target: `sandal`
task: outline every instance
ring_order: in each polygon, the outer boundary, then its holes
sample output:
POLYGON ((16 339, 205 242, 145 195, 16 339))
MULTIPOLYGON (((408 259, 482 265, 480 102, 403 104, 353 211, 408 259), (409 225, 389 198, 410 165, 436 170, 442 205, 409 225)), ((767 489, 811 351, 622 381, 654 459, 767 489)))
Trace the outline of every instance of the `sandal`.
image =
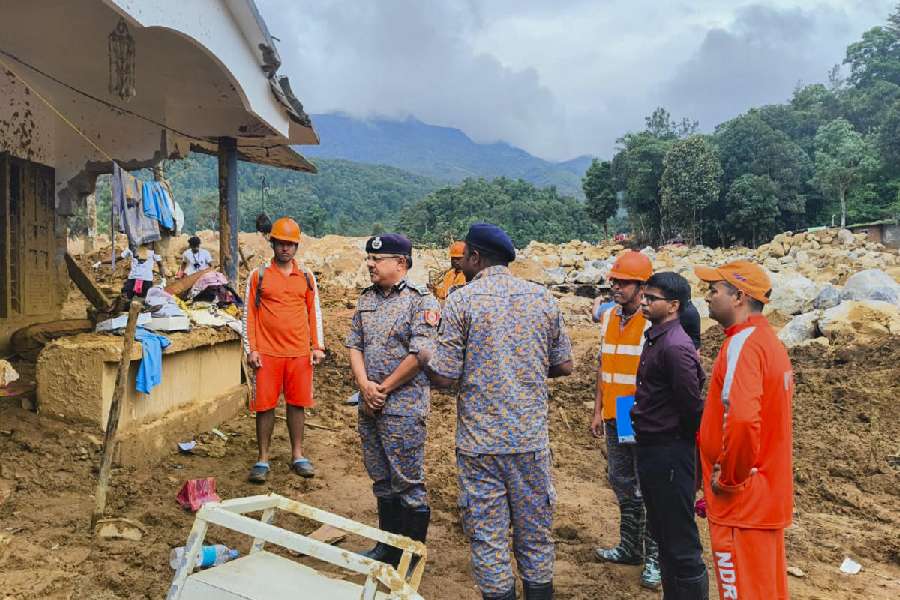
POLYGON ((292 464, 291 469, 298 475, 305 478, 310 478, 315 476, 315 470, 311 462, 308 458, 303 457, 294 460, 292 464))
POLYGON ((261 484, 267 481, 270 468, 267 463, 256 463, 250 470, 248 477, 248 482, 261 484))

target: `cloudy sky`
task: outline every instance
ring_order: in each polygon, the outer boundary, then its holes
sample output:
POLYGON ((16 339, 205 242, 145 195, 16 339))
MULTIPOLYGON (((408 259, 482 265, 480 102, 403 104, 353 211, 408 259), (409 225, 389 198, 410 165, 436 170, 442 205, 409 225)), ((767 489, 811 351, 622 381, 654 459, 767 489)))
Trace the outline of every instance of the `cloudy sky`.
POLYGON ((798 83, 826 82, 829 68, 843 59, 846 46, 872 26, 883 24, 897 0, 747 0, 256 0, 271 31, 278 38, 284 71, 308 111, 314 113, 341 111, 360 117, 418 118, 431 124, 458 127, 478 142, 506 141, 547 159, 564 160, 584 153, 608 157, 623 132, 643 127, 643 117, 662 104, 676 117, 698 119, 704 131, 752 106, 785 101, 798 83))

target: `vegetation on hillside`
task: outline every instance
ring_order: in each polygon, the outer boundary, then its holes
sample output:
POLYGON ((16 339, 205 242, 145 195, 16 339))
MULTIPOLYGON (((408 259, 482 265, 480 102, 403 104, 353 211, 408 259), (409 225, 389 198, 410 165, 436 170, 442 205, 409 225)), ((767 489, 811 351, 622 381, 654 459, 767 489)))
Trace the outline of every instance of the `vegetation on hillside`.
MULTIPOLYGON (((841 80, 837 67, 831 71, 828 85, 816 84, 797 88, 788 103, 755 108, 716 127, 713 136, 697 135, 688 120, 677 124, 666 110, 660 107, 646 121, 645 130, 622 135, 610 166, 611 175, 602 194, 622 192, 632 231, 643 240, 657 243, 676 237, 712 245, 761 243, 776 232, 834 223, 840 225, 900 215, 900 5, 885 26, 874 27, 848 48, 844 62, 849 68, 849 78, 841 80)), ((587 176, 584 181, 587 198, 598 193, 596 181, 587 176)))

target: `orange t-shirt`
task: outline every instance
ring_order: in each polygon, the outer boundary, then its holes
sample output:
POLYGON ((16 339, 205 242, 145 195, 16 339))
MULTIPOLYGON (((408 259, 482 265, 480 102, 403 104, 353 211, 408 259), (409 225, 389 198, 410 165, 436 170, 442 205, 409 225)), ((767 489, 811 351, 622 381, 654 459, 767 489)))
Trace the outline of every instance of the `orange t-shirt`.
POLYGON ((258 283, 258 270, 252 271, 247 283, 244 315, 245 349, 267 355, 283 357, 309 356, 312 348, 324 350, 324 339, 318 293, 315 279, 311 272, 301 270, 293 261, 291 274, 285 275, 272 263, 264 271, 260 306, 256 308, 256 298, 258 283), (307 275, 312 286, 307 285, 307 275))
POLYGON ((774 529, 785 528, 791 524, 793 503, 792 443, 792 399, 794 388, 792 367, 786 350, 765 317, 753 314, 747 321, 726 330, 727 338, 714 363, 708 395, 698 435, 709 521, 718 525, 741 528, 774 529), (713 467, 717 463, 721 469, 719 480, 726 493, 712 493, 710 482, 713 467))
POLYGON ((466 285, 467 281, 463 272, 450 269, 444 276, 441 282, 434 290, 434 295, 439 299, 444 301, 449 295, 452 288, 466 285))

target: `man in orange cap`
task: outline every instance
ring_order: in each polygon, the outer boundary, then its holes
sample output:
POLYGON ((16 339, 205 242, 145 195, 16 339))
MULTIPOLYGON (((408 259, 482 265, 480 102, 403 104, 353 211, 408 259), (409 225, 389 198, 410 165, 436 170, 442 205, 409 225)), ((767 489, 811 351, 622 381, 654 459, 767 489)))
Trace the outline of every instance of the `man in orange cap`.
POLYGON ((258 447, 258 461, 251 469, 248 480, 255 483, 265 483, 269 472, 269 448, 275 421, 275 410, 280 394, 284 394, 288 427, 292 448, 292 470, 303 478, 315 475, 312 463, 303 455, 303 433, 305 422, 305 407, 313 407, 313 367, 324 359, 324 338, 321 312, 316 282, 312 272, 298 265, 294 259, 300 242, 301 228, 293 219, 285 217, 274 222, 269 237, 275 255, 270 264, 253 271, 247 281, 243 325, 243 341, 249 364, 255 371, 255 387, 250 407, 256 414, 256 428, 258 447))
POLYGON ((455 241, 449 248, 449 254, 451 265, 451 269, 446 272, 441 282, 435 287, 434 292, 435 297, 442 301, 457 289, 465 285, 466 281, 465 275, 462 271, 462 263, 465 247, 465 242, 461 241, 455 241))
POLYGON ((594 553, 599 560, 620 564, 645 565, 641 575, 641 585, 656 590, 661 584, 657 545, 646 526, 646 513, 638 481, 634 440, 621 440, 617 425, 619 417, 630 425, 629 408, 620 399, 634 398, 636 390, 636 378, 645 340, 644 332, 651 326, 640 310, 644 285, 654 272, 649 257, 640 252, 628 250, 619 254, 608 276, 615 304, 600 314, 601 332, 600 350, 594 411, 590 429, 594 437, 606 437, 608 479, 617 499, 620 515, 620 542, 612 548, 597 548, 594 553), (617 415, 617 405, 623 406, 624 414, 617 415))
POLYGON ((794 388, 792 367, 787 352, 762 312, 771 292, 771 281, 761 266, 738 260, 718 268, 695 267, 696 276, 710 284, 707 300, 711 317, 722 325, 727 337, 714 364, 698 438, 714 565, 721 599, 784 599, 788 598, 784 541, 784 529, 791 524, 793 504, 791 404, 794 388))

